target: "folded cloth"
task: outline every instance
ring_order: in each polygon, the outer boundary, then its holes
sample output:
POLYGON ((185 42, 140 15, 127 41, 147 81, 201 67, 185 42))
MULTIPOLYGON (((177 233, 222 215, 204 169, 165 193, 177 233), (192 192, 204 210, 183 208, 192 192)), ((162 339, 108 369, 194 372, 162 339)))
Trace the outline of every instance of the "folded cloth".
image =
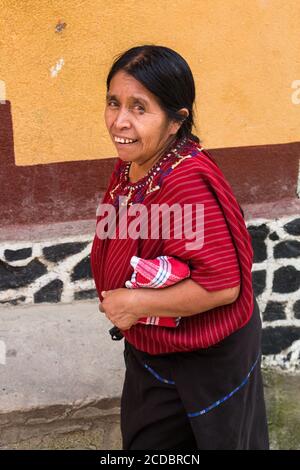
MULTIPOLYGON (((143 259, 136 256, 132 256, 130 263, 134 269, 131 279, 125 282, 125 286, 128 288, 138 288, 142 287, 147 288, 164 288, 181 281, 190 276, 190 270, 187 264, 173 257, 167 256, 159 256, 154 259, 143 259)), ((170 327, 177 327, 181 317, 153 317, 144 317, 139 319, 138 323, 142 323, 148 325, 152 325, 170 327)))

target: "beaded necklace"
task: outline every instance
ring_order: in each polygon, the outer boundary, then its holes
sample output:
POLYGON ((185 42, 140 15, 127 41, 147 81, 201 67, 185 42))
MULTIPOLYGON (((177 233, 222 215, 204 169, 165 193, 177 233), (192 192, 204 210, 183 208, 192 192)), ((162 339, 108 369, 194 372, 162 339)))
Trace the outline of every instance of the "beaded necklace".
POLYGON ((163 163, 173 155, 179 160, 172 165, 172 169, 179 164, 183 159, 192 157, 189 155, 183 156, 179 154, 179 150, 187 143, 188 138, 183 138, 176 142, 173 148, 166 154, 161 157, 149 170, 146 175, 136 182, 131 184, 129 181, 129 173, 130 167, 132 162, 130 161, 125 164, 123 170, 120 175, 120 181, 110 192, 111 199, 114 200, 116 190, 124 183, 125 183, 123 190, 128 192, 127 196, 122 195, 124 199, 121 205, 132 205, 134 202, 129 202, 134 192, 140 190, 146 186, 147 186, 145 195, 146 195, 161 188, 159 185, 153 186, 154 178, 159 172, 163 163))

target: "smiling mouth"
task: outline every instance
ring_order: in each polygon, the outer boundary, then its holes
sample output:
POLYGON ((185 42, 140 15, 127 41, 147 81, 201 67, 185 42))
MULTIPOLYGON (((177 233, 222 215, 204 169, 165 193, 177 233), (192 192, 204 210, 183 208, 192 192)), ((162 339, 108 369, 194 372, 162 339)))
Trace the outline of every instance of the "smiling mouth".
POLYGON ((123 138, 115 136, 113 138, 115 143, 124 144, 132 144, 137 142, 137 139, 133 139, 123 138))

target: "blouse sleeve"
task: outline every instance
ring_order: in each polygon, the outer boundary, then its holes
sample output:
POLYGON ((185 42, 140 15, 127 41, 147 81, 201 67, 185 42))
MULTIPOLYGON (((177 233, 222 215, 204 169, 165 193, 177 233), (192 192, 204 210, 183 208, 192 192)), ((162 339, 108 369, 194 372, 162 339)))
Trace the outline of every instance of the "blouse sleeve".
POLYGON ((163 200, 170 206, 176 203, 180 206, 182 215, 187 214, 187 226, 192 228, 192 232, 187 233, 182 223, 182 238, 175 234, 178 229, 178 220, 171 215, 170 219, 170 237, 163 236, 164 255, 174 256, 188 263, 191 273, 190 277, 208 291, 215 291, 240 285, 240 269, 236 250, 221 207, 215 195, 210 187, 201 177, 197 171, 193 171, 191 164, 181 164, 183 168, 166 179, 166 184, 162 192, 163 200), (188 205, 191 205, 192 210, 188 209, 188 205))

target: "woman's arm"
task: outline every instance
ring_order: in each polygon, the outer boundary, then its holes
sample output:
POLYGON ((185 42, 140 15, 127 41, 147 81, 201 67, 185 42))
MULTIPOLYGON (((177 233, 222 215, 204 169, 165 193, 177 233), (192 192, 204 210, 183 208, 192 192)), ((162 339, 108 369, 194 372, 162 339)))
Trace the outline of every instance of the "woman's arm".
POLYGON ((190 316, 201 313, 216 307, 232 303, 236 300, 239 294, 240 286, 214 291, 208 291, 202 287, 196 282, 191 279, 186 279, 178 283, 168 287, 160 289, 136 289, 134 302, 137 316, 140 318, 146 316, 154 316, 165 317, 163 316, 175 317, 179 316, 184 317, 190 316))
POLYGON ((191 279, 186 279, 178 283, 168 287, 160 289, 141 288, 135 289, 120 288, 108 291, 102 291, 103 300, 98 309, 116 326, 122 330, 127 330, 133 325, 137 323, 140 318, 148 316, 188 317, 196 314, 200 314, 215 307, 229 304, 235 301, 239 294, 239 286, 215 291, 208 291, 191 279))

